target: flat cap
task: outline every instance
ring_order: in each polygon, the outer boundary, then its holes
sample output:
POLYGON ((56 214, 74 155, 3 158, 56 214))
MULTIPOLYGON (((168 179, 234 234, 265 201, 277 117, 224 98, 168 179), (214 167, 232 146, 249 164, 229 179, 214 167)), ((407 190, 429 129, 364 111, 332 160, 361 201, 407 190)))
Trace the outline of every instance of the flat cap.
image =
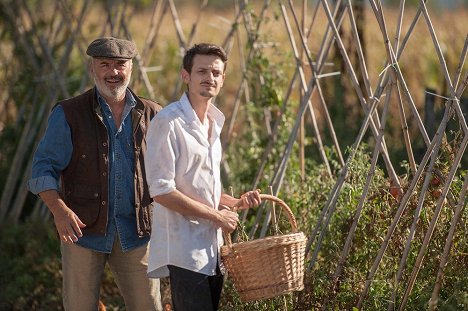
POLYGON ((86 52, 89 56, 93 57, 112 58, 131 59, 136 56, 137 52, 136 46, 134 42, 122 39, 111 37, 103 37, 95 40, 89 45, 86 52))

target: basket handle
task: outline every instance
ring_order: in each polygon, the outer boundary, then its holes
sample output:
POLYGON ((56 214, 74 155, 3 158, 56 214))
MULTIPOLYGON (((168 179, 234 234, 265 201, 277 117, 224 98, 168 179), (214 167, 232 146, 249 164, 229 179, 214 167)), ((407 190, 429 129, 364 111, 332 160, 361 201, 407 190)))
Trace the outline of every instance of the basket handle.
MULTIPOLYGON (((281 206, 281 207, 286 214, 291 225, 293 233, 297 232, 297 223, 295 218, 291 210, 287 204, 282 200, 272 195, 264 194, 260 194, 260 198, 263 200, 268 200, 273 201, 281 206)), ((232 245, 231 234, 223 232, 223 235, 226 242, 226 246, 232 249, 232 245)), ((242 203, 242 201, 238 201, 240 202, 233 206, 233 211, 237 211, 237 209, 242 203)))

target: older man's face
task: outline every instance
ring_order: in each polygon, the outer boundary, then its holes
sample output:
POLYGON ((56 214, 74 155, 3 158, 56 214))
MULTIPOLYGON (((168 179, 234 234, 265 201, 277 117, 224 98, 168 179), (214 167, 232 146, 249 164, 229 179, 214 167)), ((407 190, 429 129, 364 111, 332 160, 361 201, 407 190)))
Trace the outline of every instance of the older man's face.
POLYGON ((130 80, 132 69, 132 61, 127 59, 96 58, 93 57, 90 70, 95 82, 97 88, 101 95, 110 100, 118 101, 125 98, 126 90, 130 80))

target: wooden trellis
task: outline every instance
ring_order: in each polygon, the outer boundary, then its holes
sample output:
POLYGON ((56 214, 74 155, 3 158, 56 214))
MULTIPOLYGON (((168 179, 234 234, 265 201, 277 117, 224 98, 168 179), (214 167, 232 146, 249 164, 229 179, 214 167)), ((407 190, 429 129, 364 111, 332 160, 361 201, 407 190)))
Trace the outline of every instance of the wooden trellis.
MULTIPOLYGON (((395 290, 388 295, 388 310, 404 310, 422 265, 443 206, 447 200, 454 210, 429 305, 431 311, 436 308, 445 268, 450 259, 452 242, 463 211, 467 204, 468 173, 465 177, 459 197, 454 197, 449 191, 455 176, 459 172, 468 142, 468 128, 460 101, 468 81, 465 60, 468 49, 468 37, 458 39, 464 42, 456 72, 450 73, 425 1, 421 0, 408 29, 404 32, 405 1, 401 1, 394 37, 389 34, 388 21, 380 0, 371 0, 367 2, 380 31, 386 54, 383 68, 376 83, 371 80, 351 0, 317 0, 312 13, 308 14, 307 1, 263 1, 254 20, 248 0, 234 0, 234 14, 229 27, 217 29, 223 46, 232 55, 239 57, 238 64, 230 63, 241 75, 233 96, 224 99, 231 109, 226 125, 225 149, 233 148, 236 143, 233 134, 250 99, 247 68, 263 43, 260 35, 268 14, 273 10, 280 13, 274 28, 285 33, 289 40, 280 44, 292 53, 295 64, 283 101, 280 114, 292 108, 292 93, 300 93, 300 104, 294 109, 295 121, 281 156, 277 160, 272 179, 268 181, 274 194, 279 194, 294 145, 299 144, 302 156, 306 157, 303 139, 306 127, 310 126, 318 153, 329 175, 333 174, 324 148, 323 131, 317 120, 317 112, 322 113, 323 123, 331 137, 331 146, 336 150, 340 171, 315 224, 307 233, 309 238, 307 247, 308 273, 312 273, 343 188, 350 166, 366 134, 372 136, 375 142, 372 158, 366 181, 332 279, 330 293, 323 302, 322 308, 327 309, 333 302, 369 192, 379 157, 383 160, 389 178, 394 186, 403 189, 392 162, 386 137, 386 124, 390 117, 399 119, 412 178, 404 192, 366 278, 356 307, 362 308, 379 266, 411 197, 422 180, 422 187, 418 194, 417 204, 396 275, 395 288, 401 283, 403 271, 411 267, 410 277, 401 296, 395 290), (448 92, 445 102, 444 115, 434 136, 429 137, 399 62, 418 22, 424 24, 430 36, 448 92), (349 155, 345 158, 340 147, 323 88, 326 79, 339 73, 350 81, 364 116, 349 155), (433 175, 441 179, 443 187, 413 266, 407 267, 409 250, 412 244, 420 215, 433 175), (440 177, 434 166, 440 153, 450 117, 456 119, 460 126, 462 136, 447 175, 440 177), (321 13, 327 24, 320 38, 313 38, 320 46, 315 54, 310 51, 310 35, 317 25, 316 19, 321 13), (350 26, 352 42, 356 48, 357 63, 353 63, 343 40, 342 28, 347 20, 350 26), (410 133, 412 126, 426 146, 421 161, 414 154, 410 133), (325 70, 333 51, 339 56, 345 67, 345 72, 325 70), (399 116, 389 116, 390 105, 397 105, 399 116), (311 122, 303 122, 306 116, 311 122)), ((154 0, 150 22, 145 29, 132 30, 133 6, 127 1, 103 1, 100 8, 88 0, 78 1, 63 0, 49 1, 53 6, 53 12, 36 12, 27 1, 0 1, 3 21, 0 30, 2 37, 8 29, 14 31, 0 56, 5 84, 0 87, 2 102, 0 107, 5 113, 0 122, 0 131, 13 115, 18 115, 18 129, 21 133, 1 196, 0 207, 0 224, 6 221, 17 222, 23 212, 28 191, 26 185, 31 170, 32 152, 45 129, 48 113, 58 99, 72 96, 70 84, 76 83, 69 78, 75 64, 71 63, 73 53, 79 54, 81 64, 86 65, 85 50, 91 38, 86 27, 90 15, 97 10, 102 15, 95 35, 111 35, 133 39, 145 36, 134 66, 133 88, 147 93, 153 99, 159 99, 151 73, 162 69, 164 64, 153 63, 152 52, 165 41, 161 39, 161 28, 168 27, 167 20, 172 22, 172 34, 180 55, 202 35, 198 33, 209 5, 209 0, 200 1, 194 20, 187 34, 184 30, 184 16, 179 15, 177 0, 154 0), (29 90, 19 94, 15 89, 17 69, 27 69, 36 80, 29 90), (20 62, 15 62, 14 57, 20 57, 20 62), (14 51, 23 51, 20 56, 14 51)), ((282 125, 279 116, 269 131, 270 137, 251 185, 254 189, 259 184, 282 125)), ((251 236, 259 229, 261 237, 265 234, 271 220, 270 211, 259 208, 251 236)), ((37 199, 32 215, 48 217, 47 209, 37 199)), ((84 75, 79 82, 78 93, 90 86, 88 75, 84 75)), ((179 78, 174 84, 171 99, 175 99, 181 91, 182 83, 179 78)), ((306 174, 302 160, 302 174, 306 174)), ((229 170, 224 162, 224 171, 229 170)))

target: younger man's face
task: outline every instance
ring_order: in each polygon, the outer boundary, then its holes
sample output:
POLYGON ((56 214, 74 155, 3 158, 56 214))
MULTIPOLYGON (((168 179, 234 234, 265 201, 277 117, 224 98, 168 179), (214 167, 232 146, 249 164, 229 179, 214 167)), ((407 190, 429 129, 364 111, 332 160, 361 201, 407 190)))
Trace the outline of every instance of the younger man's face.
POLYGON ((225 77, 223 61, 216 55, 200 55, 198 54, 194 56, 192 69, 190 73, 183 69, 182 74, 183 81, 187 83, 189 92, 192 95, 207 98, 215 97, 219 92, 223 84, 225 77))

